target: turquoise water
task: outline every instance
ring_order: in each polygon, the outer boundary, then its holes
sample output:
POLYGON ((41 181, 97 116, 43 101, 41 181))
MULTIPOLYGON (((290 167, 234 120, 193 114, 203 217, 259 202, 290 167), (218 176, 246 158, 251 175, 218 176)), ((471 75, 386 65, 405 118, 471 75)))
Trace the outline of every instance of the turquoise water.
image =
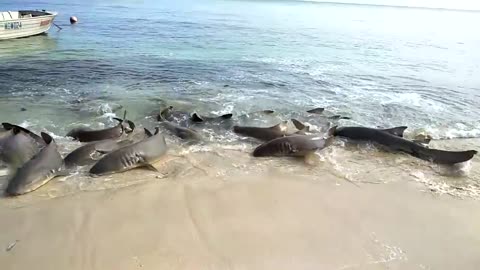
POLYGON ((232 112, 236 114, 261 109, 274 109, 286 114, 312 107, 326 107, 329 111, 350 116, 353 120, 344 122, 373 126, 407 125, 419 129, 426 128, 439 137, 475 137, 480 135, 480 68, 480 39, 476 28, 480 23, 480 13, 437 10, 326 4, 295 1, 70 1, 10 1, 1 5, 4 10, 34 8, 59 11, 56 22, 63 30, 53 27, 47 35, 0 42, 0 111, 3 121, 22 122, 63 135, 73 124, 105 121, 102 114, 119 105, 128 109, 130 117, 140 119, 164 103, 181 103, 202 112, 232 112), (81 21, 70 27, 68 20, 73 14, 81 21))
MULTIPOLYGON (((342 115, 352 119, 334 120, 336 125, 358 125, 386 127, 407 125, 410 137, 419 132, 427 132, 435 138, 458 138, 454 140, 434 141, 434 147, 453 150, 480 149, 480 139, 464 140, 459 138, 480 138, 480 36, 477 28, 480 23, 480 13, 443 10, 327 4, 298 1, 82 1, 28 1, 2 3, 2 9, 11 10, 33 8, 53 10, 59 12, 56 22, 63 30, 54 27, 45 35, 0 42, 0 121, 17 123, 37 131, 47 131, 55 136, 63 156, 80 145, 62 136, 78 125, 101 127, 113 125, 111 115, 123 115, 123 109, 128 109, 128 117, 140 126, 154 127, 157 122, 148 116, 169 104, 183 110, 207 114, 234 113, 234 123, 262 125, 270 125, 295 117, 323 127, 329 120, 321 116, 307 116, 301 112, 316 107, 325 107, 325 116, 342 115), (243 113, 273 108, 278 114, 272 116, 244 119, 243 113), (68 17, 75 15, 80 19, 77 25, 69 25, 68 17)), ((408 156, 379 152, 370 148, 332 147, 322 154, 323 166, 306 170, 287 160, 252 161, 248 155, 258 142, 247 141, 234 135, 231 130, 206 127, 200 131, 211 143, 203 146, 182 147, 173 137, 166 137, 173 155, 188 156, 178 170, 205 161, 214 169, 213 175, 223 175, 229 171, 267 170, 280 167, 321 178, 326 172, 354 181, 370 181, 375 178, 381 182, 412 180, 439 192, 480 197, 478 157, 474 158, 472 169, 467 168, 467 177, 453 178, 436 167, 408 156), (216 164, 212 154, 222 157, 221 164, 216 164)), ((101 187, 127 184, 137 178, 119 176, 112 182, 89 179, 84 167, 77 178, 54 181, 82 189, 99 182, 101 187)))

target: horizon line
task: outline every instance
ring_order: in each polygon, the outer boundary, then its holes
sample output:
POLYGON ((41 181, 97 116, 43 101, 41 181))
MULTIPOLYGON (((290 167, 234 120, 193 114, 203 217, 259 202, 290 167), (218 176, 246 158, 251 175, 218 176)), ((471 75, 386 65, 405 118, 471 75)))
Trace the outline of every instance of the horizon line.
POLYGON ((471 12, 480 12, 480 9, 473 9, 455 8, 439 7, 417 6, 398 5, 390 4, 383 4, 367 3, 345 2, 339 2, 327 1, 305 0, 301 0, 301 2, 306 2, 318 4, 330 4, 347 5, 364 6, 383 7, 404 8, 419 9, 440 10, 450 11, 471 12))

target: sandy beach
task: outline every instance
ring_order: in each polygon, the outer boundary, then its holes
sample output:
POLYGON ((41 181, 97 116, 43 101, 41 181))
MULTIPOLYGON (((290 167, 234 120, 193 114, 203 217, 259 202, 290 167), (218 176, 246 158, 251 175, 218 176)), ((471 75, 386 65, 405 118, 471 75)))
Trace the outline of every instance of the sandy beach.
MULTIPOLYGON (((11 198, 3 195, 16 170, 7 171, 8 164, 0 164, 0 270, 121 270, 126 269, 233 270, 476 270, 480 269, 480 155, 458 166, 438 165, 397 151, 399 145, 390 145, 390 149, 369 143, 353 142, 338 135, 332 144, 305 159, 297 158, 254 158, 251 153, 264 142, 239 133, 236 126, 268 128, 288 120, 286 135, 299 132, 292 118, 306 124, 310 133, 322 136, 332 127, 366 127, 384 129, 406 126, 404 139, 431 138, 429 148, 456 152, 480 150, 480 34, 480 8, 466 8, 468 1, 405 1, 357 0, 353 1, 281 0, 253 1, 178 1, 156 0, 129 1, 47 0, 2 1, 0 12, 36 9, 59 12, 47 34, 0 42, 0 123, 14 123, 37 134, 48 133, 55 141, 62 159, 83 144, 66 135, 73 129, 105 130, 119 125, 115 117, 135 122, 134 133, 111 138, 144 140, 144 127, 152 131, 161 124, 161 112, 172 106, 172 114, 167 121, 196 130, 196 142, 181 140, 182 133, 160 129, 169 149, 151 159, 136 151, 125 163, 155 160, 161 154, 163 159, 152 165, 158 170, 137 169, 96 178, 88 173, 93 164, 78 166, 29 193, 11 198), (70 16, 78 17, 78 23, 70 24, 70 16)), ((25 22, 22 29, 10 29, 14 21, 1 19, 0 35, 32 27, 25 22)), ((57 154, 54 163, 48 157, 41 167, 61 167, 57 154)), ((0 151, 21 158, 7 143, 0 151)), ((101 153, 88 153, 98 160, 101 153)))
MULTIPOLYGON (((477 269, 480 262, 480 210, 480 201, 472 199, 461 199, 447 195, 439 195, 421 190, 418 182, 404 181, 383 184, 351 183, 328 174, 318 177, 307 176, 277 168, 272 168, 253 174, 232 173, 208 177, 198 169, 173 177, 161 177, 139 169, 114 176, 118 179, 143 176, 146 180, 123 188, 79 192, 72 195, 49 198, 33 193, 15 199, 3 198, 0 204, 0 218, 2 225, 0 258, 2 269, 415 269, 477 269)), ((60 181, 38 191, 55 189, 60 181)))

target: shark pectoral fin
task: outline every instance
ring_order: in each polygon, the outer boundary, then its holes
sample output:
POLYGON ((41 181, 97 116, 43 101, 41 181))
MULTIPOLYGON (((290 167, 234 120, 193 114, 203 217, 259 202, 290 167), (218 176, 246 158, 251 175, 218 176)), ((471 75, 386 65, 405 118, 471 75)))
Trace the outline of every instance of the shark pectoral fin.
POLYGON ((159 172, 158 169, 156 169, 153 165, 146 163, 148 164, 143 164, 142 167, 143 168, 156 172, 159 172))
POLYGON ((320 163, 320 158, 316 153, 315 151, 311 151, 306 154, 305 153, 304 160, 307 165, 312 165, 310 166, 316 165, 320 163))

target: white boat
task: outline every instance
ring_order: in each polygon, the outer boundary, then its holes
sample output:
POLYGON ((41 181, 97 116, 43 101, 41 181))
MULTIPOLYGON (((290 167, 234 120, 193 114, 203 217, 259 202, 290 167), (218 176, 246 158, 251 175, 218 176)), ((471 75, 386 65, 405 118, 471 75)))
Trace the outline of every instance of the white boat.
POLYGON ((21 10, 19 11, 12 11, 0 12, 0 40, 18 38, 36 35, 43 33, 49 30, 58 12, 41 11, 31 10, 21 10))

